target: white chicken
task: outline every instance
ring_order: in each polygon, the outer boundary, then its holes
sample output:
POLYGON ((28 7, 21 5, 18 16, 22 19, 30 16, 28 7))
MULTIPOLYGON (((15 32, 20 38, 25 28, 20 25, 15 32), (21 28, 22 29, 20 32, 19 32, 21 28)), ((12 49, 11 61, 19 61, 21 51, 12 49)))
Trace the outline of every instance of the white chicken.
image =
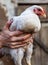
MULTIPOLYGON (((41 26, 40 20, 38 16, 42 16, 46 17, 44 10, 41 6, 35 5, 33 6, 32 6, 28 8, 22 13, 21 14, 20 16, 15 16, 11 19, 13 19, 13 23, 11 24, 10 29, 12 31, 17 30, 15 29, 20 30, 26 32, 30 32, 28 33, 35 31, 33 32, 38 32, 40 30, 41 26)), ((26 53, 26 58, 25 56, 27 64, 30 65, 31 65, 31 58, 33 50, 33 44, 30 42, 26 42, 29 43, 26 48, 26 51, 24 47, 16 49, 10 49, 10 53, 13 59, 14 59, 15 65, 22 65, 22 61, 24 54, 25 51, 26 53)))

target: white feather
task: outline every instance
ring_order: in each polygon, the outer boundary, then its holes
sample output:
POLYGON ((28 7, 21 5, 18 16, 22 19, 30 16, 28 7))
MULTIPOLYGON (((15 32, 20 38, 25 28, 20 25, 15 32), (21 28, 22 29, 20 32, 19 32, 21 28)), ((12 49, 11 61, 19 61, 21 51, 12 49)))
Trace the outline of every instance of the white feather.
POLYGON ((10 30, 15 30, 13 29, 22 30, 28 32, 33 30, 34 28, 34 32, 38 32, 40 30, 41 26, 40 21, 37 15, 35 14, 32 14, 28 15, 24 15, 16 17, 13 17, 13 22, 10 28, 10 30))
MULTIPOLYGON (((11 31, 14 31, 16 28, 17 30, 22 30, 26 32, 29 32, 34 30, 34 32, 38 32, 40 29, 41 28, 40 20, 39 17, 33 12, 33 10, 31 11, 31 7, 26 9, 23 13, 22 12, 20 16, 16 16, 12 18, 13 19, 13 22, 12 25, 10 26, 10 29, 11 31)), ((10 50, 11 54, 14 59, 15 64, 22 65, 21 61, 22 61, 24 55, 25 49, 24 48, 14 49, 13 50, 10 50), (16 53, 19 52, 19 53, 16 53), (16 51, 17 51, 17 52, 16 51)), ((26 61, 28 65, 31 65, 31 56, 33 51, 33 44, 31 42, 28 42, 30 44, 26 47, 27 50, 26 50, 26 61)), ((33 8, 32 8, 33 9, 33 8)))

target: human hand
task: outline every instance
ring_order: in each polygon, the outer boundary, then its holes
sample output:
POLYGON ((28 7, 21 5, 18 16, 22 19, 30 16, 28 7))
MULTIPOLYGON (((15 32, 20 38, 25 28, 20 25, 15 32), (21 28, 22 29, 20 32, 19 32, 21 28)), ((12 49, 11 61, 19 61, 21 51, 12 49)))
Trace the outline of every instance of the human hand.
MULTIPOLYGON (((1 47, 6 46, 12 48, 17 48, 22 47, 28 44, 24 43, 30 40, 29 38, 31 37, 31 34, 26 34, 23 36, 22 37, 23 32, 19 31, 16 30, 16 31, 11 32, 9 29, 9 28, 12 23, 13 22, 7 22, 3 29, 2 33, 1 31, 0 40, 1 38, 0 42, 1 46, 0 44, 1 47)), ((33 38, 32 41, 33 43, 33 38)))

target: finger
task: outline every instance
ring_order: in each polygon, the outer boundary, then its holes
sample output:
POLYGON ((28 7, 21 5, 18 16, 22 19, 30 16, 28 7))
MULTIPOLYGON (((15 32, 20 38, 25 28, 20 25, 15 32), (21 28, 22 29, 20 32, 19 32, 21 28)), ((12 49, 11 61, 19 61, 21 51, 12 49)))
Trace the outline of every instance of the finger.
POLYGON ((28 44, 24 44, 22 45, 18 45, 12 46, 14 45, 10 46, 9 47, 13 49, 23 47, 27 45, 28 44))
POLYGON ((26 34, 25 36, 21 38, 22 40, 23 41, 31 37, 31 34, 26 34))
POLYGON ((7 30, 4 31, 3 29, 3 34, 4 34, 10 37, 22 35, 24 33, 20 31, 12 31, 14 32, 7 30))
POLYGON ((33 43, 33 39, 31 38, 28 39, 22 42, 29 42, 33 43))
POLYGON ((23 41, 27 39, 32 35, 30 34, 26 34, 25 36, 17 37, 11 37, 10 41, 11 40, 13 42, 18 42, 23 41))
POLYGON ((12 31, 14 32, 10 32, 10 36, 13 37, 14 36, 18 36, 24 33, 20 31, 12 31))
POLYGON ((29 44, 25 42, 13 42, 5 44, 6 45, 14 46, 19 45, 29 44))
POLYGON ((28 39, 22 42, 9 42, 6 44, 4 45, 12 45, 10 46, 14 45, 12 46, 18 45, 29 44, 28 42, 29 42, 33 43, 33 39, 28 39))
POLYGON ((3 29, 9 29, 9 28, 13 21, 8 21, 5 25, 3 29))

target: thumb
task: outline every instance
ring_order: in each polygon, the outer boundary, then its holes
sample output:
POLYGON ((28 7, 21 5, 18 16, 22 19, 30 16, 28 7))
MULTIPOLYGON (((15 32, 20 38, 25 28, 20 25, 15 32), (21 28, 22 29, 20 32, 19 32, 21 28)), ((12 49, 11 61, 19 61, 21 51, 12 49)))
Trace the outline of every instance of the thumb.
POLYGON ((6 30, 8 30, 9 29, 11 24, 12 24, 13 21, 8 21, 5 25, 3 29, 6 30))

